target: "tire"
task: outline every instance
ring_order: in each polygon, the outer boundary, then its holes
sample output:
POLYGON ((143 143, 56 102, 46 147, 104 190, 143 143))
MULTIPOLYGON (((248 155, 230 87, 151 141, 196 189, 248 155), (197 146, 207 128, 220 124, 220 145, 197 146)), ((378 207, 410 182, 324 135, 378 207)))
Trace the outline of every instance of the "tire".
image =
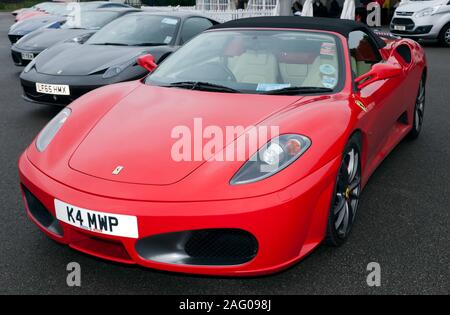
POLYGON ((335 188, 328 217, 327 226, 327 232, 324 243, 333 247, 339 247, 346 242, 352 229, 359 205, 359 200, 361 192, 361 143, 359 134, 355 134, 350 139, 346 145, 343 154, 341 164, 336 181, 335 188))
POLYGON ((445 47, 450 47, 450 24, 448 24, 444 26, 439 35, 439 43, 445 47))
POLYGON ((416 99, 416 103, 414 108, 412 128, 407 137, 412 140, 417 139, 421 132, 423 126, 424 112, 425 108, 426 90, 426 83, 425 76, 422 76, 419 87, 418 93, 416 99))

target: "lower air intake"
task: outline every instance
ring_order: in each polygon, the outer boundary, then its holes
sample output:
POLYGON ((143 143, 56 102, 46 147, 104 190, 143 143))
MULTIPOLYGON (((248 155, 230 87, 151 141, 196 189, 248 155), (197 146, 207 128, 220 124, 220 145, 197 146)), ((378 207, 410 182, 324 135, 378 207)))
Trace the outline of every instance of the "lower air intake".
POLYGON ((26 187, 22 185, 22 187, 26 201, 29 213, 33 216, 33 218, 37 221, 46 229, 51 232, 60 236, 62 236, 63 232, 57 220, 46 208, 26 187))
POLYGON ((222 266, 237 265, 248 262, 256 256, 258 249, 258 244, 256 238, 248 232, 238 229, 207 229, 203 230, 199 230, 162 234, 153 236, 139 240, 136 245, 136 249, 139 255, 144 259, 153 261, 173 264, 222 266))

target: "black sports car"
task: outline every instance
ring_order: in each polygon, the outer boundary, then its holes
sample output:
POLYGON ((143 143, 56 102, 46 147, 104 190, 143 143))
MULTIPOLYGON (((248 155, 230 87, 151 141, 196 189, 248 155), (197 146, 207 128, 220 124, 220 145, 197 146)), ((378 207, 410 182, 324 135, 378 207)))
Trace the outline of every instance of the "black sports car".
POLYGON ((65 22, 66 18, 62 16, 47 15, 36 17, 18 22, 11 26, 8 33, 8 37, 11 43, 14 44, 24 36, 38 29, 43 28, 59 28, 61 24, 65 22))
POLYGON ((137 57, 151 53, 158 64, 179 47, 196 35, 218 23, 208 18, 185 12, 141 12, 124 16, 112 22, 93 35, 85 43, 65 42, 54 46, 45 51, 36 58, 25 68, 20 77, 24 92, 24 98, 28 101, 47 104, 65 106, 82 95, 96 88, 110 84, 138 79, 144 77, 148 72, 137 64, 137 57))
POLYGON ((131 8, 114 8, 112 9, 99 9, 82 11, 80 21, 74 22, 68 19, 63 25, 58 28, 45 28, 39 29, 24 36, 12 46, 11 50, 14 63, 18 66, 25 66, 39 54, 46 49, 59 42, 67 40, 77 40, 81 41, 87 38, 91 35, 96 32, 102 27, 115 19, 129 13, 138 12, 139 10, 131 8))
MULTIPOLYGON (((20 38, 40 28, 59 28, 66 21, 66 17, 69 12, 70 7, 68 7, 60 3, 43 3, 41 4, 29 9, 21 9, 24 10, 28 10, 39 9, 48 13, 48 15, 35 17, 22 21, 18 22, 11 26, 9 31, 8 36, 12 44, 15 44, 20 38)), ((131 6, 124 4, 105 1, 94 1, 92 2, 84 2, 78 3, 81 7, 82 10, 90 10, 106 8, 132 8, 131 6)), ((12 15, 17 15, 17 11, 15 14, 12 15)))

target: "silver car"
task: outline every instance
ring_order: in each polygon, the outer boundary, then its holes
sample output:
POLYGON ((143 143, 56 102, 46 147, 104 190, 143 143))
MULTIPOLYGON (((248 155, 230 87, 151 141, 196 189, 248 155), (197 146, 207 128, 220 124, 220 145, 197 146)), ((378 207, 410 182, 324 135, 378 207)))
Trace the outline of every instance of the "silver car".
POLYGON ((391 22, 390 29, 393 34, 403 37, 418 39, 437 40, 445 46, 450 47, 450 0, 411 0, 407 1, 403 1, 397 9, 391 22))

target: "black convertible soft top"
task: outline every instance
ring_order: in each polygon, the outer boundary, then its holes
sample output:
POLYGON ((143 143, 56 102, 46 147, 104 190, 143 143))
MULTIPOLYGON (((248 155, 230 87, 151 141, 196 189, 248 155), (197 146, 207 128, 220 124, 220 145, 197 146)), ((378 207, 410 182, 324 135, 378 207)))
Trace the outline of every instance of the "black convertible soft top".
POLYGON ((262 17, 246 18, 234 20, 221 24, 216 25, 211 28, 212 29, 243 28, 280 28, 301 29, 318 30, 336 32, 348 38, 349 34, 354 31, 360 30, 364 31, 370 35, 376 43, 379 49, 384 48, 387 44, 366 25, 362 23, 350 20, 330 18, 307 17, 289 16, 271 16, 269 17, 262 17))

